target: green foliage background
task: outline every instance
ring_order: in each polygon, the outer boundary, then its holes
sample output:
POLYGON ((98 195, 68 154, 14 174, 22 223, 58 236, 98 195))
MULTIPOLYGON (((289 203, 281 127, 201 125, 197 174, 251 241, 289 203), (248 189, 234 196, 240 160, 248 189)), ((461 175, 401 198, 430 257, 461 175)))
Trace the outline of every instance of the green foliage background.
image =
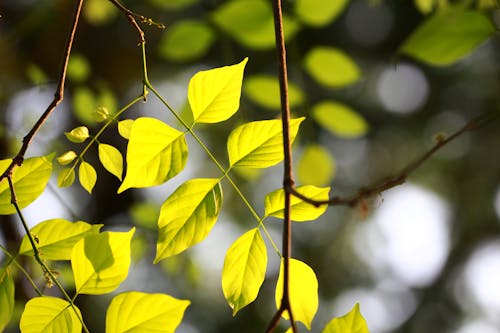
MULTIPOLYGON (((458 22, 439 21, 439 17, 426 23, 435 40, 415 35, 411 44, 407 38, 435 11, 443 11, 443 1, 331 1, 294 1, 285 1, 285 10, 292 111, 295 117, 306 116, 296 143, 296 170, 299 185, 331 186, 335 195, 349 195, 363 186, 396 172, 429 147, 438 131, 452 131, 465 121, 487 111, 498 112, 500 104, 500 44, 493 27, 483 22, 486 15, 498 18, 498 8, 485 1, 472 2, 466 15, 457 9, 458 22), (418 67, 428 80, 429 95, 416 112, 405 114, 389 113, 376 95, 378 80, 383 68, 397 68, 409 63, 418 67), (461 15, 468 22, 477 21, 480 33, 454 43, 445 30, 451 25, 466 34, 469 26, 460 22, 461 15), (355 166, 344 163, 355 154, 362 154, 355 166), (447 41, 455 52, 438 49, 447 41), (378 40, 377 33, 388 32, 378 40)), ((221 1, 169 1, 124 1, 129 8, 166 25, 165 31, 146 26, 149 77, 176 110, 182 111, 183 119, 190 124, 187 99, 189 78, 200 70, 238 63, 247 57, 241 102, 237 115, 222 123, 200 125, 197 130, 221 162, 226 160, 226 138, 235 127, 250 121, 276 118, 279 104, 272 22, 268 2, 253 0, 221 1)), ((220 267, 210 270, 210 262, 222 262, 226 249, 201 257, 189 251, 155 265, 156 222, 162 202, 182 182, 175 178, 153 192, 129 189, 116 196, 121 183, 114 166, 100 167, 98 149, 91 149, 84 158, 98 169, 95 188, 88 180, 81 183, 92 196, 75 184, 71 189, 55 189, 69 206, 66 218, 105 225, 108 230, 129 230, 136 227, 132 248, 133 266, 129 280, 122 288, 165 293, 192 301, 179 332, 262 332, 274 310, 274 289, 279 269, 279 258, 269 256, 271 269, 256 302, 238 312, 234 319, 220 287, 220 267)), ((493 201, 500 183, 499 122, 493 120, 487 126, 462 137, 412 175, 410 180, 442 196, 451 208, 451 249, 441 274, 429 285, 413 290, 419 302, 412 316, 393 332, 443 332, 453 329, 468 315, 451 291, 455 275, 473 250, 486 239, 497 239, 500 233, 499 217, 495 215, 493 201)), ((63 133, 85 124, 94 134, 101 128, 92 112, 104 105, 111 114, 129 102, 141 85, 142 63, 136 37, 125 18, 104 0, 87 0, 68 74, 67 101, 52 117, 49 131, 58 131, 59 136, 41 135, 27 153, 32 156, 80 149, 77 143, 69 143, 63 133)), ((0 63, 1 159, 11 157, 44 104, 20 120, 24 127, 13 126, 12 104, 18 93, 26 89, 52 92, 60 63, 73 2, 54 0, 38 2, 4 1, 0 6, 0 63)), ((373 287, 376 280, 355 253, 350 243, 354 229, 383 202, 369 202, 367 213, 362 209, 331 208, 315 223, 295 223, 294 257, 306 261, 315 271, 319 281, 320 303, 329 304, 343 291, 355 286, 373 287)), ((235 176, 243 192, 263 211, 265 195, 281 186, 280 166, 260 171, 245 168, 235 176)), ((251 215, 232 190, 225 190, 220 233, 230 245, 241 233, 257 226, 251 215)), ((110 296, 80 296, 76 303, 83 313, 93 313, 85 318, 92 333, 102 330, 110 296)), ((220 173, 197 146, 190 143, 190 158, 185 178, 220 177, 220 173)), ((135 105, 123 118, 154 116, 182 130, 152 95, 147 103, 135 105)), ((15 252, 21 242, 16 217, 2 215, 0 225, 2 245, 15 252)), ((113 131, 105 132, 101 141, 124 150, 127 142, 113 131)), ((312 331, 320 331, 335 314, 324 308, 317 314, 312 331)), ((19 305, 35 295, 29 285, 15 289, 19 305)), ((57 267, 66 286, 72 282, 68 264, 57 267)), ((275 240, 279 242, 280 223, 267 222, 275 240)), ((18 331, 14 324, 5 331, 18 331)), ((128 128, 123 122, 120 134, 128 128)))

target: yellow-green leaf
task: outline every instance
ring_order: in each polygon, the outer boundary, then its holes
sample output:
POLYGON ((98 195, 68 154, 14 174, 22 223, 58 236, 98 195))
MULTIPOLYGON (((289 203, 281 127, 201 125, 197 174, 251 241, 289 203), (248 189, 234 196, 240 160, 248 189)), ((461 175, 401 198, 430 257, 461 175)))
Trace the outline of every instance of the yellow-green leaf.
POLYGON ((91 72, 90 64, 85 56, 81 54, 77 53, 72 53, 68 64, 67 71, 67 75, 68 79, 78 82, 85 81, 89 76, 91 72))
POLYGON ((345 138, 357 138, 366 134, 369 126, 363 117, 348 106, 341 103, 328 101, 324 101, 314 105, 312 112, 313 117, 318 124, 333 134, 345 138))
POLYGON ((352 84, 358 81, 361 75, 361 71, 355 62, 343 51, 337 48, 322 46, 317 46, 306 54, 304 64, 306 71, 319 83, 327 87, 336 88, 344 87, 352 84))
POLYGON ((90 194, 97 180, 97 174, 95 170, 92 165, 84 161, 82 161, 79 167, 79 180, 83 188, 90 194))
POLYGON ((179 131, 156 119, 144 117, 136 119, 133 124, 127 149, 126 162, 127 160, 127 170, 125 178, 117 193, 120 193, 130 188, 140 188, 160 185, 176 175, 184 168, 187 159, 188 151, 184 133, 179 131))
MULTIPOLYGON (((282 127, 281 120, 265 120, 261 121, 250 122, 242 125, 233 130, 230 134, 227 143, 230 167, 238 167, 265 168, 277 164, 283 160, 283 146, 282 127)), ((298 131, 300 123, 306 118, 303 117, 290 120, 290 138, 292 143, 298 131)))
POLYGON ((194 122, 203 123, 214 123, 223 121, 229 118, 237 111, 239 107, 244 68, 249 58, 247 58, 235 65, 222 67, 205 71, 201 71, 195 74, 190 81, 188 88, 188 98, 192 113, 194 122))
POLYGON ((294 11, 298 18, 305 24, 315 27, 321 27, 327 25, 337 18, 337 17, 344 9, 349 1, 350 0, 337 0, 333 1, 317 0, 296 0, 294 6, 294 11))
POLYGON ((203 20, 186 19, 169 26, 159 43, 159 52, 161 56, 169 60, 181 62, 188 62, 202 57, 209 49, 215 39, 215 34, 211 27, 203 20))
POLYGON ((134 123, 134 120, 130 119, 124 119, 126 120, 119 121, 118 124, 118 131, 121 136, 126 139, 129 139, 130 137, 131 132, 133 123, 134 123))
POLYGON ((226 253, 222 274, 222 288, 229 305, 233 310, 233 317, 241 309, 255 300, 265 277, 267 262, 267 254, 265 245, 259 230, 260 229, 256 228, 245 233, 233 243, 226 253))
MULTIPOLYGON (((70 260, 73 246, 82 238, 89 234, 98 234, 102 224, 92 225, 82 221, 72 222, 62 219, 51 219, 39 223, 30 230, 31 235, 36 238, 37 243, 37 247, 40 252, 41 259, 52 260, 70 260)), ((33 256, 33 250, 30 242, 25 234, 20 247, 19 254, 33 256)))
MULTIPOLYGON (((255 103, 263 107, 273 110, 280 110, 281 106, 279 82, 277 78, 270 75, 258 74, 246 78, 244 83, 243 90, 248 97, 255 103)), ((289 81, 288 90, 290 107, 295 107, 303 103, 304 99, 304 94, 300 88, 289 81)))
POLYGON ((108 293, 116 289, 127 276, 131 260, 130 243, 136 228, 132 228, 129 232, 105 232, 98 234, 90 234, 77 242, 72 251, 71 258, 71 262, 77 294, 103 294, 108 293))
POLYGON ((85 126, 80 126, 73 129, 69 132, 64 133, 68 140, 75 143, 80 143, 84 142, 88 137, 89 139, 89 131, 87 127, 85 126))
POLYGON ((185 310, 190 304, 190 300, 180 300, 165 294, 150 294, 132 291, 120 294, 114 297, 108 308, 106 316, 106 333, 146 332, 165 333, 173 333, 179 325, 184 315, 185 310))
MULTIPOLYGON (((300 222, 314 220, 323 214, 327 210, 327 205, 322 205, 317 207, 302 200, 292 195, 291 200, 291 220, 293 221, 300 222)), ((279 218, 284 218, 284 189, 278 189, 265 196, 265 216, 273 216, 279 218)), ((322 188, 310 185, 296 187, 297 192, 311 199, 319 201, 324 200, 328 200, 328 197, 330 189, 329 187, 322 188)))
MULTIPOLYGON (((18 206, 22 209, 32 203, 44 190, 50 177, 52 170, 52 161, 54 154, 47 156, 29 158, 24 161, 23 165, 19 167, 15 167, 12 176, 13 185, 16 193, 18 206)), ((0 214, 12 214, 17 211, 11 203, 11 192, 6 178, 0 184, 0 214)), ((0 174, 4 172, 10 164, 12 160, 9 159, 5 160, 0 160, 0 174)))
POLYGON ((60 171, 60 172, 58 176, 58 186, 64 188, 64 187, 68 187, 72 185, 75 179, 75 173, 74 168, 65 168, 60 171))
POLYGON ((444 66, 453 64, 469 54, 482 43, 495 33, 495 28, 490 19, 481 12, 466 9, 462 7, 450 7, 437 12, 425 20, 403 43, 400 48, 400 52, 425 63, 437 66, 444 66))
MULTIPOLYGON (((246 47, 259 50, 270 49, 275 46, 275 40, 273 14, 271 4, 265 0, 236 0, 232 1, 228 1, 219 6, 211 15, 213 21, 218 28, 231 37, 238 43, 246 47)), ((288 16, 284 15, 283 19, 285 35, 287 41, 293 38, 300 29, 299 24, 294 20, 288 16)))
POLYGON ((330 184, 335 175, 336 169, 336 165, 334 157, 330 153, 329 151, 319 144, 310 144, 305 146, 298 163, 297 172, 298 180, 303 184, 307 184, 317 186, 324 186, 330 184))
MULTIPOLYGON (((312 321, 317 311, 319 302, 318 297, 318 282, 315 274, 311 267, 301 261, 292 258, 290 259, 289 274, 289 294, 291 307, 295 320, 303 323, 310 331, 312 321)), ((280 272, 276 288, 275 299, 277 307, 278 309, 280 306, 283 294, 284 268, 283 260, 281 261, 280 272)), ((282 314, 285 319, 290 318, 286 311, 282 314)))
POLYGON ((26 304, 20 320, 20 327, 21 333, 59 333, 63 332, 68 333, 81 333, 82 329, 82 325, 80 320, 81 316, 79 309, 74 305, 73 309, 68 301, 58 298, 46 296, 31 298, 26 304))
POLYGON ((106 23, 113 19, 117 15, 117 11, 112 3, 105 2, 98 0, 87 0, 86 4, 83 8, 83 15, 88 22, 94 25, 101 25, 106 23))
POLYGON ((108 108, 105 106, 100 106, 96 108, 96 109, 93 113, 93 117, 95 121, 99 123, 108 120, 110 115, 108 108))
POLYGON ((122 180, 123 166, 123 159, 120 151, 113 146, 106 144, 100 143, 98 147, 98 152, 99 158, 105 169, 115 176, 120 180, 122 180))
POLYGON ((162 205, 158 222, 159 233, 158 237, 156 257, 154 261, 156 263, 165 258, 175 255, 200 242, 207 236, 216 222, 222 203, 222 191, 218 179, 191 179, 180 186, 162 205))
POLYGON ((368 327, 365 320, 362 315, 359 308, 359 304, 357 302, 350 312, 341 317, 335 318, 330 321, 325 327, 322 333, 369 333, 368 327))
POLYGON ((56 158, 59 164, 62 165, 66 165, 74 161, 74 160, 77 156, 77 154, 73 151, 72 150, 64 153, 58 157, 56 158))
POLYGON ((9 322, 12 316, 14 311, 15 299, 15 287, 13 278, 8 267, 0 269, 0 326, 0 332, 2 332, 9 322))
POLYGON ((437 0, 414 0, 414 3, 416 7, 421 13, 425 14, 429 14, 433 10, 435 5, 436 5, 437 0))

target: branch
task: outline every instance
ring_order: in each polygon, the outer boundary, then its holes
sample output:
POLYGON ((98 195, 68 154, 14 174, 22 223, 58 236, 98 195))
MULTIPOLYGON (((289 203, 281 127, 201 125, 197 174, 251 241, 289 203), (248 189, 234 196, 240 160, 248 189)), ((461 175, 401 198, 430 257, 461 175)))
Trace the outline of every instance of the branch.
POLYGON ((33 139, 50 115, 63 100, 64 96, 64 90, 67 68, 76 31, 78 24, 82 6, 84 0, 78 0, 74 14, 71 28, 66 45, 62 66, 59 76, 57 88, 52 101, 29 132, 23 139, 22 145, 19 151, 10 164, 0 177, 0 181, 6 178, 9 178, 16 166, 21 166, 24 161, 24 157, 29 146, 33 139))
POLYGON ((489 112, 472 119, 461 128, 447 137, 438 137, 434 146, 405 167, 397 174, 371 186, 362 188, 354 195, 345 198, 336 196, 329 199, 321 201, 312 199, 305 196, 300 193, 293 187, 290 192, 295 196, 306 202, 318 207, 322 205, 336 206, 343 205, 351 207, 355 207, 361 202, 369 198, 406 182, 407 178, 417 169, 443 147, 449 143, 462 135, 466 132, 474 130, 480 127, 489 121, 498 116, 498 112, 489 112))
POLYGON ((275 29, 276 47, 279 65, 279 75, 282 123, 284 162, 284 167, 283 188, 285 193, 283 235, 283 243, 282 247, 283 261, 283 295, 280 306, 268 327, 266 333, 273 332, 278 324, 282 314, 286 311, 288 312, 293 333, 298 333, 291 307, 289 294, 290 276, 290 270, 292 223, 290 214, 291 208, 291 194, 290 190, 294 188, 294 183, 292 165, 292 152, 290 134, 290 111, 288 93, 288 85, 287 70, 286 51, 283 28, 282 7, 281 0, 273 0, 273 9, 275 29))

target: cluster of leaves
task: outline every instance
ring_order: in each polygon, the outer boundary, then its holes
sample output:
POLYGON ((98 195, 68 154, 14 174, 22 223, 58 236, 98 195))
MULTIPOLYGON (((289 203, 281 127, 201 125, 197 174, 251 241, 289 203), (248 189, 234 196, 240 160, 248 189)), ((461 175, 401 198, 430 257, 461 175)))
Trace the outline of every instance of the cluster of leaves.
MULTIPOLYGON (((268 217, 283 218, 284 190, 279 188, 265 196, 263 216, 257 214, 229 175, 236 168, 268 168, 283 160, 282 122, 276 119, 247 122, 233 129, 227 139, 228 168, 224 168, 194 131, 196 124, 212 124, 227 120, 238 111, 242 89, 257 104, 272 109, 279 109, 277 79, 266 75, 256 75, 248 78, 243 86, 245 59, 238 64, 199 72, 189 82, 188 97, 193 124, 185 123, 148 81, 144 83, 174 114, 186 130, 178 130, 156 118, 119 119, 124 112, 145 96, 140 96, 116 112, 109 112, 107 108, 97 108, 94 118, 105 125, 94 135, 83 125, 66 132, 66 137, 73 143, 86 144, 78 153, 70 149, 56 159, 64 167, 59 173, 58 184, 62 187, 73 185, 78 167, 78 178, 83 188, 91 194, 97 182, 97 171, 84 157, 87 151, 96 143, 100 161, 106 170, 122 181, 117 193, 133 188, 145 188, 163 184, 181 172, 186 165, 189 151, 185 135, 191 135, 206 152, 220 170, 221 178, 193 178, 182 184, 163 202, 157 222, 158 235, 155 263, 179 254, 205 239, 217 221, 223 205, 223 191, 222 180, 226 179, 247 204, 254 216, 256 225, 241 235, 227 250, 222 271, 222 291, 234 315, 256 299, 266 276, 268 253, 264 242, 265 236, 279 253, 265 226, 268 217), (102 132, 116 123, 118 132, 128 143, 125 157, 126 171, 124 176, 124 159, 118 148, 99 140, 102 132)), ((97 295, 111 293, 127 278, 130 262, 130 245, 135 229, 124 232, 100 231, 102 225, 54 219, 38 223, 25 237, 16 255, 11 255, 0 271, 0 331, 8 324, 14 310, 14 277, 19 255, 32 256, 43 264, 52 261, 70 261, 75 289, 74 297, 69 297, 61 286, 64 299, 46 296, 33 284, 39 295, 27 302, 19 326, 23 333, 50 330, 69 332, 87 331, 83 317, 73 301, 81 294, 97 295)), ((494 33, 494 27, 484 14, 462 5, 444 5, 442 1, 415 1, 424 12, 440 3, 445 8, 428 17, 400 47, 400 52, 428 64, 442 66, 456 62, 494 33)), ((115 295, 109 306, 106 318, 106 332, 124 332, 134 330, 173 332, 180 323, 190 302, 167 295, 132 291, 115 295)), ((211 22, 237 41, 250 48, 267 49, 274 45, 271 8, 264 0, 235 0, 222 5, 211 16, 211 22)), ((333 47, 317 46, 304 55, 303 68, 318 83, 329 88, 345 87, 358 81, 362 71, 344 51, 333 47)), ((294 318, 310 329, 318 307, 318 283, 314 270, 303 261, 292 259, 290 263, 290 300, 294 318)), ((207 22, 190 20, 181 22, 171 28, 163 41, 166 58, 181 59, 203 55, 213 42, 214 34, 207 22), (194 34, 199 37, 196 46, 189 42, 194 34)), ((349 138, 364 135, 367 130, 367 122, 348 106, 336 101, 324 100, 313 105, 309 114, 317 123, 336 135, 349 138)), ((43 192, 52 173, 52 155, 26 159, 23 165, 15 169, 12 176, 17 202, 20 208, 26 207, 43 192)), ((300 26, 298 22, 314 27, 324 26, 336 18, 349 1, 339 1, 323 7, 324 1, 294 1, 294 18, 285 18, 285 25, 288 38, 293 38, 300 26)), ((323 333, 344 332, 369 332, 356 304, 346 316, 334 319, 325 326, 323 333)), ((296 190, 301 194, 315 200, 327 200, 329 196, 332 166, 319 177, 312 177, 296 190)), ((325 212, 326 206, 314 207, 293 196, 291 204, 291 220, 297 222, 314 221, 325 212)), ((306 146, 301 163, 305 171, 308 165, 333 159, 319 145, 306 146)), ((13 214, 17 212, 11 203, 12 190, 6 180, 0 184, 0 214, 13 214)), ((299 87, 291 84, 291 105, 302 104, 304 94, 299 87)), ((284 271, 281 265, 275 293, 278 308, 283 294, 284 271)), ((291 140, 295 139, 304 116, 290 121, 291 140)), ((47 284, 58 284, 52 271, 44 269, 47 284)), ((11 160, 2 160, 0 166, 2 172, 10 165, 11 160)), ((188 5, 194 1, 180 1, 188 5)))

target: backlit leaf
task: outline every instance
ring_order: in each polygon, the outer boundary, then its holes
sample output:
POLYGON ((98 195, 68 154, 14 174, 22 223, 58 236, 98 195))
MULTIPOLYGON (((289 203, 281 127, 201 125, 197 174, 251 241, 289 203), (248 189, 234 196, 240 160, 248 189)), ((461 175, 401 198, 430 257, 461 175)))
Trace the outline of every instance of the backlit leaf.
POLYGON ((344 316, 332 319, 325 327, 322 333, 369 333, 369 331, 365 320, 361 314, 359 309, 359 305, 360 304, 356 303, 352 310, 344 316))
POLYGON ((74 168, 65 168, 60 171, 60 172, 58 176, 58 186, 64 188, 64 187, 68 187, 72 185, 75 179, 75 173, 74 168))
POLYGON ((318 124, 333 134, 345 138, 356 138, 365 135, 368 130, 368 124, 362 116, 346 105, 337 102, 326 101, 316 104, 313 108, 312 113, 313 117, 318 124))
MULTIPOLYGON (((314 220, 323 214, 327 210, 327 205, 322 205, 318 207, 303 201, 295 196, 291 195, 291 220, 293 221, 300 222, 314 220)), ((278 189, 265 196, 265 216, 273 216, 279 218, 284 218, 284 189, 278 189)), ((310 185, 296 187, 297 192, 311 199, 320 201, 324 200, 328 200, 329 196, 330 187, 322 188, 310 185)))
POLYGON ((331 47, 318 46, 314 48, 306 54, 304 65, 307 72, 319 83, 327 87, 336 88, 344 87, 352 84, 358 81, 361 75, 361 71, 355 62, 344 52, 342 50, 331 47))
POLYGON ((68 140, 75 143, 80 143, 84 142, 88 137, 89 139, 89 131, 87 127, 85 126, 80 126, 73 129, 69 132, 64 133, 68 140))
POLYGON ((437 0, 414 0, 414 3, 416 7, 421 13, 426 14, 430 13, 434 9, 435 3, 436 5, 437 0))
POLYGON ((195 60, 204 55, 212 45, 215 39, 215 35, 212 29, 205 21, 191 19, 187 19, 177 22, 168 28, 159 43, 159 52, 161 56, 169 60, 184 62, 195 60))
MULTIPOLYGON (((270 2, 263 0, 235 0, 233 1, 228 1, 219 6, 216 11, 212 13, 211 17, 214 23, 223 31, 237 42, 246 47, 254 49, 270 49, 275 46, 275 40, 273 14, 270 2)), ((283 19, 285 35, 285 39, 289 40, 293 38, 300 28, 299 24, 288 16, 284 15, 283 19)))
POLYGON ((322 27, 332 22, 344 9, 349 1, 350 0, 338 0, 334 1, 316 0, 295 0, 294 11, 298 18, 305 24, 315 27, 322 27))
POLYGON ((186 300, 180 300, 164 294, 150 294, 132 291, 120 294, 114 297, 108 308, 106 316, 106 333, 144 332, 167 333, 173 333, 179 325, 182 320, 186 308, 190 305, 190 301, 186 300))
POLYGON ((117 14, 116 9, 112 3, 104 1, 96 0, 87 0, 86 4, 83 8, 83 15, 88 22, 94 25, 101 25, 106 23, 113 19, 117 14))
POLYGON ((81 82, 86 80, 90 74, 91 70, 90 65, 86 57, 81 54, 77 53, 72 53, 68 63, 67 72, 67 76, 68 78, 77 82, 81 82))
POLYGON ((130 137, 131 132, 133 123, 134 123, 134 120, 130 119, 124 119, 126 120, 119 121, 118 124, 118 131, 121 136, 126 139, 129 139, 130 137))
POLYGON ((81 318, 81 313, 77 307, 72 308, 70 304, 65 300, 53 297, 45 296, 41 297, 36 297, 31 299, 27 302, 20 321, 20 327, 21 333, 59 333, 63 332, 68 333, 81 333, 82 327, 79 317, 81 318), (75 313, 75 309, 78 314, 75 313))
MULTIPOLYGON (((42 259, 51 260, 70 260, 73 246, 82 238, 89 234, 98 234, 102 224, 96 225, 92 225, 82 221, 72 222, 62 219, 51 219, 39 223, 30 230, 33 237, 36 237, 38 250, 42 259)), ((33 250, 30 242, 25 234, 20 247, 19 254, 33 256, 33 250)))
POLYGON ((77 154, 73 151, 72 150, 64 153, 58 157, 56 158, 59 164, 62 165, 66 165, 74 161, 74 160, 77 156, 77 154))
POLYGON ((214 123, 223 121, 229 118, 238 110, 240 101, 243 73, 248 58, 245 58, 243 61, 235 65, 222 67, 205 71, 201 71, 195 74, 190 81, 188 88, 188 99, 192 112, 194 121, 200 123, 214 123))
POLYGON ((184 183, 178 188, 174 192, 162 205, 158 222, 159 233, 158 237, 156 257, 154 261, 156 263, 165 258, 175 255, 200 242, 207 236, 216 222, 222 203, 222 191, 218 179, 191 179, 184 183))
POLYGON ((222 274, 222 286, 225 297, 233 311, 233 317, 241 309, 250 303, 254 301, 264 280, 267 263, 267 255, 265 245, 258 227, 245 233, 233 243, 226 253, 222 274))
MULTIPOLYGON (((281 120, 265 120, 261 121, 250 122, 242 125, 233 130, 230 134, 227 143, 230 167, 240 167, 265 168, 277 164, 283 160, 283 148, 282 127, 281 120)), ((290 120, 290 138, 292 143, 297 133, 300 123, 306 118, 303 117, 290 120)))
POLYGON ((14 311, 15 299, 15 287, 13 278, 10 272, 9 268, 2 268, 0 271, 0 328, 0 332, 2 332, 9 322, 12 316, 14 311))
POLYGON ((187 159, 188 151, 184 133, 179 131, 156 119, 143 117, 134 121, 132 128, 128 145, 126 158, 127 162, 127 172, 124 180, 118 191, 118 194, 130 188, 140 188, 160 185, 176 175, 184 168, 187 159))
POLYGON ((91 193, 93 188, 94 187, 97 180, 97 174, 95 170, 92 165, 84 161, 82 161, 79 167, 79 180, 83 188, 89 193, 91 193))
MULTIPOLYGON (((281 106, 279 83, 278 79, 275 76, 258 74, 259 75, 254 75, 245 79, 243 90, 250 99, 257 104, 263 107, 274 110, 280 110, 281 106)), ((304 94, 300 88, 292 83, 290 81, 288 85, 289 101, 290 107, 294 107, 303 103, 304 99, 304 94)))
POLYGON ((130 243, 136 228, 132 228, 129 232, 105 232, 97 234, 90 234, 77 242, 72 251, 71 258, 71 262, 77 294, 103 294, 108 293, 116 289, 127 276, 131 260, 130 243))
MULTIPOLYGON (((295 320, 303 323, 310 331, 312 321, 317 311, 319 302, 318 297, 318 282, 315 274, 311 267, 301 261, 292 258, 290 259, 289 274, 289 289, 290 303, 295 320)), ((278 309, 280 306, 283 294, 284 268, 283 259, 281 262, 280 271, 276 288, 275 299, 277 307, 278 309)), ((290 317, 286 311, 283 314, 283 318, 287 319, 290 317)), ((343 331, 338 333, 344 333, 343 331)))
POLYGON ((495 29, 491 21, 482 13, 478 11, 468 10, 461 7, 451 7, 439 11, 425 20, 403 43, 400 48, 400 52, 425 63, 437 66, 444 66, 453 64, 469 54, 477 47, 495 33, 495 29))
MULTIPOLYGON (((52 170, 52 160, 55 155, 52 154, 47 156, 30 158, 26 159, 21 167, 15 167, 13 173, 12 178, 18 205, 22 209, 32 203, 44 190, 50 177, 52 170)), ((0 214, 12 214, 16 212, 15 208, 11 203, 11 192, 6 178, 0 184, 0 214)), ((9 159, 5 160, 0 160, 0 174, 4 172, 10 164, 12 160, 9 159)))
POLYGON ((308 184, 316 186, 324 186, 330 184, 335 175, 336 169, 336 165, 334 157, 330 153, 330 152, 321 145, 317 144, 311 144, 304 147, 302 155, 299 160, 297 170, 297 175, 301 184, 308 184))
POLYGON ((98 152, 99 158, 101 162, 107 171, 114 175, 120 180, 122 180, 123 166, 123 159, 120 151, 113 146, 106 144, 100 143, 98 147, 98 152))

